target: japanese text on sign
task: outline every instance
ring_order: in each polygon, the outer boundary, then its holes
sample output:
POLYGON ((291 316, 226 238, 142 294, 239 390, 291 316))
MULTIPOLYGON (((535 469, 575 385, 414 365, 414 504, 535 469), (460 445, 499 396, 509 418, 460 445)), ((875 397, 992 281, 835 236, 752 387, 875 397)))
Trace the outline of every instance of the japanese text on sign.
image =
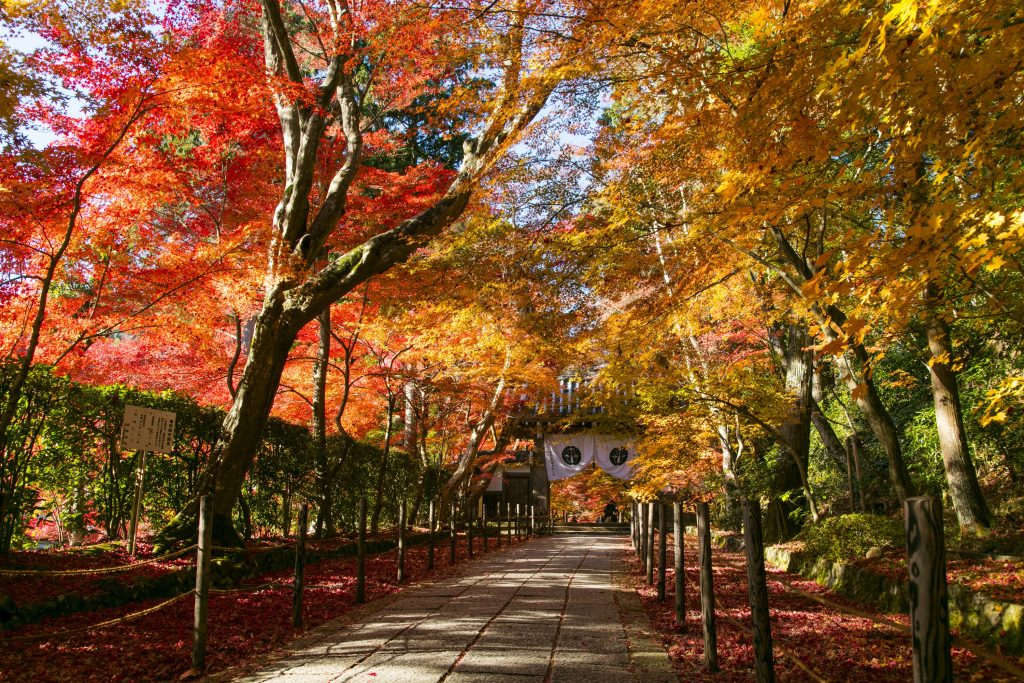
POLYGON ((120 446, 122 450, 141 450, 154 452, 169 453, 173 451, 174 439, 174 427, 176 416, 175 412, 165 411, 130 405, 126 404, 120 439, 120 446))

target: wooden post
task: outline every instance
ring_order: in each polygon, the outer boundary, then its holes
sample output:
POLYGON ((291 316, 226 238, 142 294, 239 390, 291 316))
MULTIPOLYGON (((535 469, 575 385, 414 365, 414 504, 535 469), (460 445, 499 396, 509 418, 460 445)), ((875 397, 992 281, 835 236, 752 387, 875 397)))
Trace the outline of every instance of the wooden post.
POLYGON ((365 602, 365 573, 366 551, 367 507, 367 501, 365 496, 362 496, 359 501, 359 522, 357 552, 357 576, 356 595, 355 599, 356 603, 361 603, 365 602))
MULTIPOLYGON (((634 519, 632 513, 630 516, 629 529, 631 546, 635 547, 634 519)), ((632 503, 630 503, 631 509, 632 511, 632 503)))
POLYGON ((637 555, 641 562, 641 570, 643 567, 643 563, 645 558, 644 545, 645 534, 644 527, 645 506, 641 503, 637 503, 637 531, 638 535, 637 540, 637 555))
POLYGON ((684 525, 682 521, 682 507, 680 502, 674 501, 673 506, 674 573, 675 603, 675 615, 677 630, 686 631, 685 610, 685 583, 684 546, 685 542, 684 533, 684 525))
POLYGON ((499 500, 496 505, 497 519, 497 528, 496 541, 497 547, 499 550, 502 546, 502 527, 501 522, 502 518, 501 511, 501 501, 499 500))
MULTIPOLYGON (((629 530, 630 542, 632 546, 634 542, 633 531, 633 520, 632 515, 630 515, 629 526, 629 530)), ((632 503, 629 504, 632 505, 632 503)))
POLYGON ((293 626, 302 627, 304 576, 304 566, 306 551, 306 546, 308 522, 308 503, 303 503, 300 509, 298 524, 298 535, 296 547, 294 584, 293 591, 293 626))
POLYGON ((483 551, 485 554, 489 552, 488 543, 489 545, 488 536, 488 524, 486 510, 486 503, 485 501, 481 508, 481 523, 483 547, 483 551))
POLYGON ((457 536, 455 514, 456 516, 456 504, 453 499, 450 506, 450 512, 449 527, 450 533, 449 564, 454 565, 457 560, 457 536))
POLYGON ((466 529, 467 541, 467 552, 468 558, 472 559, 474 557, 473 518, 473 511, 469 506, 467 509, 467 525, 466 529))
POLYGON ((768 603, 768 593, 764 563, 764 554, 760 503, 756 500, 743 498, 743 525, 747 570, 749 599, 753 633, 756 680, 760 683, 774 683, 775 679, 771 631, 768 603))
POLYGON ((646 572, 646 559, 647 555, 646 550, 647 530, 647 507, 645 503, 638 503, 639 535, 639 557, 641 564, 642 571, 646 572))
POLYGON ((704 646, 704 655, 703 659, 706 672, 713 673, 719 671, 717 651, 717 639, 713 582, 711 548, 711 541, 708 505, 700 501, 696 506, 696 514, 698 541, 698 560, 700 568, 700 585, 704 646))
POLYGON ((428 534, 428 546, 427 569, 434 570, 435 542, 435 503, 432 499, 429 503, 428 514, 428 523, 429 527, 428 534))
POLYGON ((529 505, 529 517, 528 536, 534 536, 536 532, 535 525, 535 505, 529 505))
POLYGON ((206 643, 207 639, 207 615, 210 584, 210 566, 212 543, 211 497, 207 495, 200 498, 198 529, 196 575, 194 617, 194 640, 192 652, 192 669, 199 674, 205 670, 206 643))
POLYGON ((647 555, 645 560, 646 580, 647 585, 654 585, 655 542, 656 508, 656 503, 653 501, 647 504, 648 534, 646 548, 647 555))
POLYGON ((667 534, 666 513, 667 507, 665 503, 659 502, 657 506, 658 510, 659 547, 657 598, 658 602, 664 602, 666 598, 667 562, 667 534))
POLYGON ((506 503, 507 530, 507 540, 510 547, 513 543, 513 526, 512 524, 513 520, 510 503, 506 503))
POLYGON ((634 502, 634 510, 636 521, 636 527, 635 552, 637 556, 642 561, 644 556, 643 551, 644 527, 644 508, 642 503, 634 502))
POLYGON ((146 463, 146 451, 139 451, 139 466, 137 472, 136 488, 130 524, 129 537, 129 555, 134 558, 136 554, 136 547, 138 523, 144 488, 144 478, 146 463))
POLYGON ((947 683, 953 680, 950 644, 948 600, 943 522, 941 501, 934 497, 912 497, 904 501, 906 540, 908 560, 913 672, 913 683, 947 683))
POLYGON ((515 537, 518 542, 521 538, 521 506, 517 502, 515 509, 515 537))
POLYGON ((631 527, 632 541, 635 553, 638 557, 640 555, 639 534, 639 524, 638 507, 636 501, 631 501, 631 527))
POLYGON ((406 517, 407 513, 406 506, 406 502, 404 499, 399 502, 398 536, 397 541, 398 545, 397 574, 396 579, 397 583, 403 583, 405 576, 405 558, 406 550, 405 535, 406 517))

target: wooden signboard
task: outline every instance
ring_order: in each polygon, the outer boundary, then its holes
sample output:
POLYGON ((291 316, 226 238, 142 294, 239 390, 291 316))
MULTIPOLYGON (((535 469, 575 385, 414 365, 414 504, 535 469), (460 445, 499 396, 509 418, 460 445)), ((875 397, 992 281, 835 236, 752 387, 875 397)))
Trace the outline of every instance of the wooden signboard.
POLYGON ((172 453, 174 444, 174 429, 176 414, 171 412, 130 405, 126 405, 120 438, 120 447, 122 451, 136 450, 165 453, 172 453))

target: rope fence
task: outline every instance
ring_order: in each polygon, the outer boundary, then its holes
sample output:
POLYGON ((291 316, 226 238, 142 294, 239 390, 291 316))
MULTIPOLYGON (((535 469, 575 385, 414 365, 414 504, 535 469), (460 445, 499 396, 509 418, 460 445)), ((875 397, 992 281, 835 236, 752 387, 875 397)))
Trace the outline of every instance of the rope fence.
POLYGON ((24 570, 0 569, 0 576, 62 576, 119 573, 133 570, 139 567, 151 564, 165 562, 175 559, 197 548, 197 544, 194 544, 171 554, 125 565, 114 567, 65 570, 24 570))
MULTIPOLYGON (((788 641, 783 641, 775 634, 772 640, 777 650, 791 661, 799 668, 817 683, 828 683, 828 681, 804 662, 790 649, 788 641)), ((719 615, 726 621, 742 632, 753 637, 753 630, 746 626, 736 619, 726 614, 719 615)), ((684 572, 684 578, 688 584, 699 592, 699 586, 693 583, 692 579, 684 572)))
POLYGON ((29 641, 59 637, 88 632, 139 618, 163 609, 173 604, 182 598, 194 594, 194 590, 189 590, 151 607, 119 617, 82 627, 38 634, 7 637, 0 639, 3 643, 29 641))
POLYGON ((252 548, 221 546, 212 546, 211 551, 231 553, 258 554, 275 551, 284 548, 294 548, 296 544, 287 542, 269 546, 260 546, 252 548))
MULTIPOLYGON (((5 637, 0 634, 0 642, 9 643, 61 638, 104 628, 131 621, 165 609, 185 597, 196 595, 196 589, 190 589, 150 607, 124 615, 85 626, 42 633, 5 637)), ((197 549, 199 544, 193 544, 171 554, 117 567, 70 570, 0 570, 0 575, 13 576, 53 576, 105 574, 125 572, 146 565, 173 560, 197 549)), ((209 592, 217 594, 227 594, 258 591, 276 587, 281 588, 294 588, 292 577, 283 577, 262 584, 232 588, 210 588, 209 592)), ((219 546, 210 546, 209 551, 255 554, 296 547, 296 543, 283 543, 274 545, 248 549, 219 546)), ((325 589, 348 588, 346 583, 304 584, 303 589, 325 589)), ((379 558, 396 552, 400 549, 397 544, 393 547, 363 555, 367 558, 379 558)), ((430 540, 424 536, 408 547, 425 546, 430 540)), ((340 549, 356 542, 351 541, 336 546, 340 549)))
POLYGON ((284 586, 291 586, 291 583, 285 583, 289 579, 281 578, 266 583, 253 586, 240 586, 236 588, 211 588, 209 592, 221 594, 245 592, 253 592, 266 589, 281 584, 284 586))

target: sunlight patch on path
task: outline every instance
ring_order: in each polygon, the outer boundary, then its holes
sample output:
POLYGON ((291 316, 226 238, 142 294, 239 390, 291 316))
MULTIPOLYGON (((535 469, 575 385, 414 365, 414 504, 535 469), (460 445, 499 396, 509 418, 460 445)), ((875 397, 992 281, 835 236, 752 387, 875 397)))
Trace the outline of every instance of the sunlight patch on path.
POLYGON ((667 655, 644 616, 638 597, 619 580, 627 540, 619 537, 579 536, 539 538, 505 553, 483 557, 463 574, 411 589, 357 623, 330 623, 315 629, 281 657, 263 669, 234 680, 238 683, 324 683, 329 682, 390 683, 617 683, 621 681, 664 683, 677 682, 667 655))

